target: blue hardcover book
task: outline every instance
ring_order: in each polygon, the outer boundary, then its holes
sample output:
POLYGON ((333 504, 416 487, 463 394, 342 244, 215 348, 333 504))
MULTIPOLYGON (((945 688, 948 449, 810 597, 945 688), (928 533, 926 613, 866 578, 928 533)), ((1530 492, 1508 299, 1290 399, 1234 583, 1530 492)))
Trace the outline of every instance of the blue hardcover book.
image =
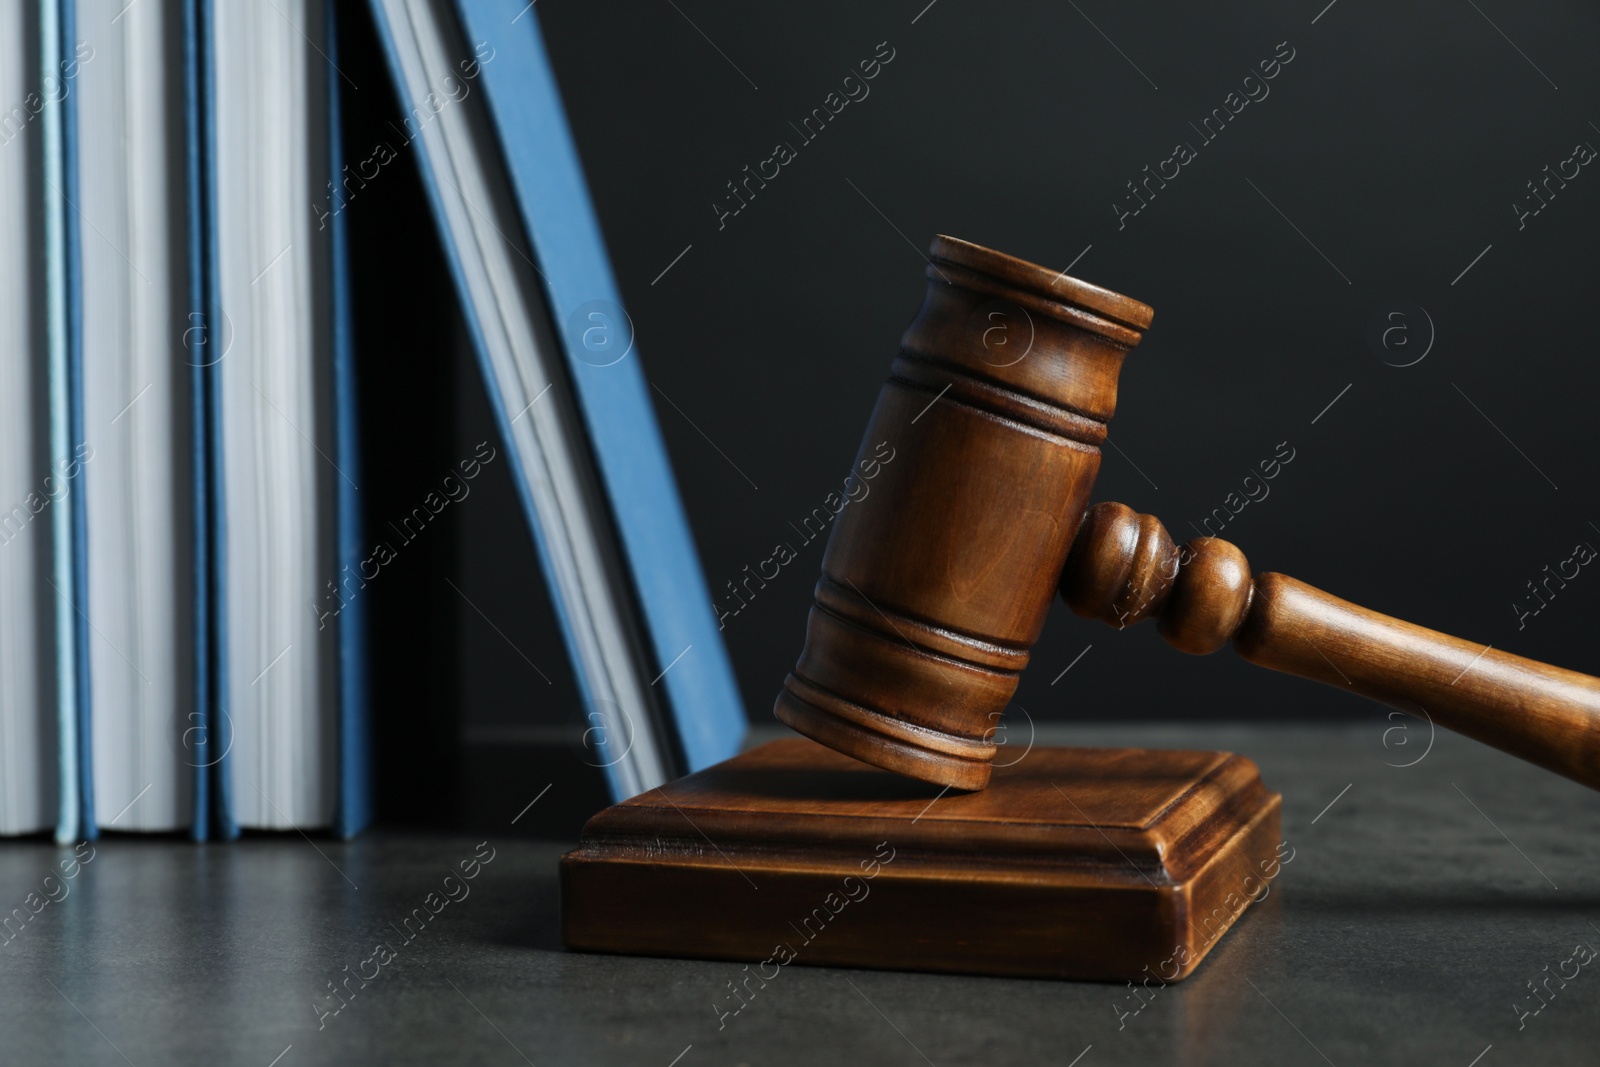
POLYGON ((199 2, 198 18, 205 278, 211 360, 205 371, 210 533, 210 603, 213 614, 211 764, 216 831, 227 838, 243 829, 325 829, 347 837, 371 820, 362 604, 357 566, 361 558, 353 376, 339 169, 337 92, 331 5, 323 0, 286 0, 266 5, 199 2))
MULTIPOLYGON (((359 571, 366 549, 358 487, 361 477, 360 447, 350 286, 345 183, 337 179, 330 186, 330 197, 332 373, 334 416, 334 461, 349 477, 336 482, 336 549, 341 575, 359 571)), ((353 837, 370 823, 373 813, 366 615, 364 597, 347 598, 337 616, 339 652, 339 785, 332 832, 341 837, 353 837)), ((346 172, 342 150, 341 87, 335 79, 329 79, 328 130, 329 172, 338 179, 346 172)), ((336 70, 339 56, 334 4, 328 4, 325 16, 328 62, 336 70)))
POLYGON ((189 437, 191 456, 190 476, 193 495, 190 519, 193 548, 190 579, 193 596, 193 703, 179 743, 192 768, 193 838, 202 841, 210 837, 212 769, 225 749, 215 743, 212 625, 214 621, 210 487, 209 367, 223 350, 221 330, 213 338, 209 304, 210 248, 205 225, 210 192, 205 154, 209 146, 206 122, 206 76, 202 46, 202 0, 184 0, 182 6, 183 178, 187 207, 185 218, 187 239, 185 331, 182 340, 187 359, 190 392, 189 437))
POLYGON ((405 116, 405 137, 416 147, 438 226, 585 703, 586 737, 618 800, 734 755, 742 742, 746 720, 657 425, 643 374, 531 4, 516 0, 452 3, 447 0, 371 0, 405 116))
POLYGON ((75 101, 64 75, 74 38, 72 3, 43 3, 39 9, 41 90, 45 90, 40 115, 45 193, 44 225, 49 394, 49 431, 51 468, 59 468, 67 488, 53 498, 50 516, 52 559, 50 585, 57 596, 54 611, 59 797, 56 836, 60 842, 94 836, 92 779, 88 769, 87 726, 87 628, 82 596, 86 564, 81 477, 66 478, 77 445, 83 442, 80 380, 81 368, 77 214, 70 208, 76 192, 75 101))
POLYGON ((204 539, 206 568, 200 575, 201 598, 209 617, 206 656, 210 683, 204 708, 207 755, 201 775, 208 803, 207 818, 211 832, 222 839, 236 839, 241 829, 232 814, 228 757, 233 747, 232 721, 225 708, 229 689, 229 664, 224 636, 228 604, 225 578, 227 558, 220 466, 221 449, 219 364, 231 346, 232 328, 221 309, 218 287, 217 193, 216 180, 215 58, 212 40, 212 0, 191 0, 194 55, 192 119, 196 149, 193 161, 196 194, 192 210, 199 216, 194 236, 198 258, 191 291, 197 303, 200 332, 191 339, 206 346, 196 362, 199 390, 196 429, 203 458, 196 460, 196 472, 205 479, 197 488, 197 504, 205 509, 198 527, 204 539))

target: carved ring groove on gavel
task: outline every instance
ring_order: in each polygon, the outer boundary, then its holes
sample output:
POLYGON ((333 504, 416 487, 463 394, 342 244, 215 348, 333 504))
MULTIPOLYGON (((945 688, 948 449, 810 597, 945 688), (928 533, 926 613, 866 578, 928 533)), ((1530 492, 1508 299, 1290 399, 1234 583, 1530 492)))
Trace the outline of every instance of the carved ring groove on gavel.
POLYGON ((1210 653, 1230 642, 1251 663, 1348 689, 1438 723, 1595 788, 1600 788, 1600 679, 1518 657, 1368 611, 1279 573, 1251 576, 1244 554, 1229 542, 1204 536, 1177 547, 1158 520, 1111 502, 1085 509, 1115 404, 1121 362, 1151 323, 1153 309, 1131 299, 982 247, 941 236, 930 247, 925 303, 907 330, 864 436, 859 463, 886 441, 896 452, 875 479, 871 503, 844 507, 830 534, 801 657, 777 698, 775 716, 798 731, 864 761, 930 782, 971 791, 988 784, 996 729, 1058 589, 1074 612, 1121 627, 1153 617, 1167 641, 1186 653, 1210 653))

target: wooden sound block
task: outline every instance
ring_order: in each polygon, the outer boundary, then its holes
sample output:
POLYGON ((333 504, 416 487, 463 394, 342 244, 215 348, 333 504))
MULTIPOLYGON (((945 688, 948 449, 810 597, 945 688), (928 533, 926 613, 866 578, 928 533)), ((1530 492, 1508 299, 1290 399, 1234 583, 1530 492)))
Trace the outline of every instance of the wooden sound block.
POLYGON ((1094 980, 1177 979, 1187 976, 1252 901, 1264 897, 1279 868, 1280 796, 1265 789, 1253 761, 1227 753, 1131 749, 1034 748, 1012 766, 997 766, 987 790, 958 794, 869 766, 806 739, 778 740, 597 813, 585 827, 579 846, 562 859, 563 936, 568 949, 750 961, 762 980, 789 963, 1094 980))

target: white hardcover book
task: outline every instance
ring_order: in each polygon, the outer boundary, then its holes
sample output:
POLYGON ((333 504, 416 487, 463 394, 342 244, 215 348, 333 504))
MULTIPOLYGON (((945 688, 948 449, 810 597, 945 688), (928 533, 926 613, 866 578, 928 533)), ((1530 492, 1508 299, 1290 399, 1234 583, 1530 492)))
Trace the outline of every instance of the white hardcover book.
POLYGON ((466 47, 448 0, 382 0, 378 6, 410 135, 420 150, 442 236, 458 273, 464 313, 475 328, 491 400, 502 413, 502 427, 543 552, 546 568, 589 704, 590 732, 620 739, 602 750, 616 797, 632 796, 670 780, 661 718, 652 681, 593 463, 582 418, 566 385, 560 350, 552 338, 531 253, 513 241, 524 233, 480 93, 470 90, 462 74, 486 54, 466 47))
POLYGON ((173 831, 191 825, 194 771, 183 741, 194 709, 192 487, 190 454, 191 369, 185 347, 188 243, 185 224, 182 14, 177 7, 112 0, 76 0, 77 35, 94 53, 77 72, 78 194, 82 316, 81 345, 84 437, 94 456, 84 469, 87 576, 90 746, 95 820, 103 830, 173 831))
POLYGON ((335 579, 335 480, 344 477, 333 464, 331 232, 317 207, 329 199, 327 9, 320 0, 276 0, 272 3, 217 3, 211 6, 217 286, 227 352, 218 359, 222 521, 217 544, 223 584, 218 636, 227 665, 219 707, 230 731, 228 815, 238 826, 271 829, 329 827, 337 798, 338 627, 320 627, 316 608, 335 579))
MULTIPOLYGON (((49 463, 41 203, 41 113, 46 105, 38 72, 39 34, 31 4, 0 4, 0 834, 33 833, 53 827, 57 819, 57 732, 54 688, 53 595, 47 582, 53 554, 49 509, 68 489, 49 463)), ((50 84, 55 95, 66 89, 58 79, 50 84)))

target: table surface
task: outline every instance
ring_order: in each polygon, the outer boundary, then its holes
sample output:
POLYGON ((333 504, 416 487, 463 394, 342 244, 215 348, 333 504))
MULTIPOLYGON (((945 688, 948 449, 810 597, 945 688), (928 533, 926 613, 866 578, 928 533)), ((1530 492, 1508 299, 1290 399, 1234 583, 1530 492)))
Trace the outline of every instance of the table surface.
POLYGON ((717 1018, 740 964, 569 954, 559 948, 557 862, 567 844, 519 839, 506 832, 461 837, 375 832, 347 844, 289 834, 221 846, 120 837, 99 841, 71 880, 45 881, 70 850, 34 841, 0 846, 0 913, 40 908, 0 946, 0 1060, 8 1064, 245 1064, 380 1063, 645 1065, 874 1063, 879 1064, 1336 1064, 1594 1064, 1600 1052, 1600 967, 1571 964, 1577 944, 1600 946, 1600 796, 1456 736, 1380 719, 1362 726, 1078 727, 1040 742, 1224 749, 1254 757, 1269 786, 1284 793, 1284 832, 1295 851, 1263 903, 1252 908, 1190 980, 1135 998, 1127 987, 788 966, 737 1015, 717 1018), (491 857, 470 881, 446 879, 475 853, 491 857))

